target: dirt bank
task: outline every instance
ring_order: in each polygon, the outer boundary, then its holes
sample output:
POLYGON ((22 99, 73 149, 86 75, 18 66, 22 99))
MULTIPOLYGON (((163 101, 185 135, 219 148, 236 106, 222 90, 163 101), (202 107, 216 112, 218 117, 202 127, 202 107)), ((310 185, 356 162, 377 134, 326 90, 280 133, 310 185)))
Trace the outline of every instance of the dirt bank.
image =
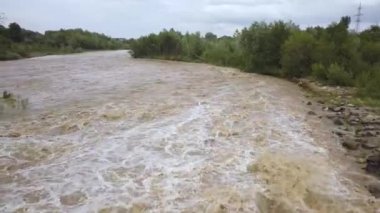
POLYGON ((307 80, 302 80, 297 84, 306 90, 311 100, 306 103, 311 109, 309 114, 319 118, 331 129, 331 133, 334 134, 340 144, 344 147, 347 160, 353 162, 351 170, 362 172, 362 176, 357 174, 351 176, 359 183, 364 186, 376 197, 380 197, 380 184, 379 180, 380 176, 380 121, 379 110, 377 107, 361 106, 354 104, 354 91, 350 88, 330 87, 321 85, 315 82, 307 80))

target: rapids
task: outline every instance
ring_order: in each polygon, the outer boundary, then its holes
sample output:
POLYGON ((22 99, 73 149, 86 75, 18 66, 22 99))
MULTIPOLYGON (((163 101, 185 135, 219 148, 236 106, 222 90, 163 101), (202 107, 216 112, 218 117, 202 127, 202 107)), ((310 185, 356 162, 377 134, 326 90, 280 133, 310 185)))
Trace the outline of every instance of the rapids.
POLYGON ((201 64, 139 59, 132 59, 126 51, 108 51, 59 56, 49 56, 16 61, 0 62, 0 91, 7 90, 28 99, 29 103, 27 110, 8 111, 4 110, 0 116, 0 168, 0 212, 237 212, 375 212, 379 205, 364 189, 344 175, 351 166, 343 160, 344 152, 328 127, 315 116, 308 115, 303 92, 291 83, 271 77, 242 73, 234 69, 201 64), (17 133, 19 137, 5 137, 17 133))

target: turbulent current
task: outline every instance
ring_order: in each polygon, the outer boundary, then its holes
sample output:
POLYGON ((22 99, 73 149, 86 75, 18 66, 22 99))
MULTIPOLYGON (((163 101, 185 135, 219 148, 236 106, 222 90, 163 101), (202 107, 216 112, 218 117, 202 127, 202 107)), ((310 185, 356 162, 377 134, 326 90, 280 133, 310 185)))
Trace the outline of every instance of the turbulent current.
POLYGON ((303 93, 295 85, 279 79, 240 72, 233 69, 200 64, 134 59, 125 51, 110 51, 58 56, 51 56, 0 63, 0 89, 9 91, 29 100, 26 110, 14 110, 3 107, 0 117, 0 203, 0 212, 237 212, 375 212, 379 205, 363 188, 347 177, 351 165, 344 160, 344 152, 330 130, 317 116, 309 115, 303 93))

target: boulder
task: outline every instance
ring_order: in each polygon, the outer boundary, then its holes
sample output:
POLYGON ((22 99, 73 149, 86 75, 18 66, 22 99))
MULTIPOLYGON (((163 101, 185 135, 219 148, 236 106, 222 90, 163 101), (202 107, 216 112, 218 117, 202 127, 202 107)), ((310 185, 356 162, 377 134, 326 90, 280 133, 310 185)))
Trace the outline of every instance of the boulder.
POLYGON ((358 143, 353 140, 347 140, 343 141, 342 145, 347 149, 352 150, 357 150, 359 147, 359 143, 358 143))
POLYGON ((340 125, 338 126, 343 125, 344 125, 344 121, 343 123, 342 119, 336 118, 334 120, 334 124, 336 125, 340 125))
POLYGON ((371 139, 362 143, 362 147, 365 149, 369 149, 369 150, 378 148, 380 146, 380 142, 376 140, 378 139, 376 138, 372 138, 374 139, 371 139))
POLYGON ((369 192, 376 198, 380 198, 380 183, 378 182, 374 183, 367 184, 369 185, 367 187, 369 192))
POLYGON ((330 107, 331 111, 336 112, 344 112, 345 110, 345 108, 343 107, 333 107, 335 108, 331 108, 330 107))
POLYGON ((337 129, 333 131, 333 133, 340 137, 342 137, 348 134, 349 134, 349 132, 344 130, 337 129))
POLYGON ((365 170, 369 173, 378 176, 380 176, 380 154, 375 154, 377 155, 372 155, 367 158, 367 164, 365 170))

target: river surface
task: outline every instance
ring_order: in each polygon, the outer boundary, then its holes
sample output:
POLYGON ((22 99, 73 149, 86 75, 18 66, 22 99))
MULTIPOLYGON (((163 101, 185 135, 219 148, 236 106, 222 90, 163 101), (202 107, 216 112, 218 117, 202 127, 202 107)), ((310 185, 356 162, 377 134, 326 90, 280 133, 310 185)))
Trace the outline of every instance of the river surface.
POLYGON ((303 93, 295 85, 282 80, 209 65, 151 60, 131 59, 126 51, 108 51, 59 56, 50 56, 16 61, 0 62, 0 91, 7 90, 30 100, 26 111, 3 112, 0 122, 0 168, 0 212, 237 212, 376 212, 378 203, 363 188, 344 175, 351 166, 343 160, 344 152, 330 130, 317 116, 309 115, 303 93), (6 137, 13 134, 17 137, 6 137))

